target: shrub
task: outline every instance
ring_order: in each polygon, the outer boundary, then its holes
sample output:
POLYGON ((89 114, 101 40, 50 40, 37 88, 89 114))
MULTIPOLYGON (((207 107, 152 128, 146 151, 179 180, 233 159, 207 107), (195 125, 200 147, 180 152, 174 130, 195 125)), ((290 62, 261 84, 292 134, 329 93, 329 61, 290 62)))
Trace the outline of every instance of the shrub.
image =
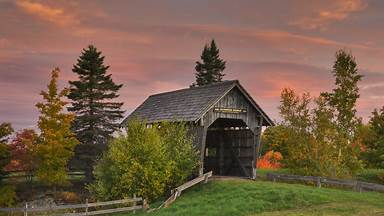
POLYGON ((146 128, 145 124, 136 120, 130 122, 125 130, 126 134, 121 133, 118 137, 112 140, 107 151, 95 167, 94 173, 96 180, 93 184, 89 186, 90 191, 99 199, 105 200, 132 197, 133 194, 149 199, 154 199, 163 194, 166 183, 169 178, 169 165, 167 161, 164 147, 160 136, 156 127, 146 128))
POLYGON ((8 207, 12 206, 15 202, 16 196, 15 188, 13 186, 5 185, 0 185, 0 195, 1 193, 0 200, 0 207, 8 207))
POLYGON ((276 152, 272 150, 270 151, 269 151, 259 159, 257 164, 257 168, 270 169, 277 169, 281 168, 281 161, 283 158, 281 153, 280 152, 276 152))
POLYGON ((184 123, 177 123, 163 122, 161 126, 159 131, 165 148, 166 158, 169 163, 170 167, 169 174, 170 174, 169 179, 167 183, 167 189, 169 190, 178 186, 182 184, 193 172, 198 166, 199 161, 198 158, 198 152, 193 144, 193 138, 188 132, 188 126, 184 123))
POLYGON ((384 169, 364 169, 357 174, 357 178, 362 181, 370 182, 375 183, 384 184, 384 169))
POLYGON ((198 154, 192 143, 192 138, 188 133, 188 127, 184 124, 165 123, 147 128, 145 122, 141 122, 136 120, 133 120, 128 123, 125 133, 121 133, 108 145, 110 146, 96 166, 94 172, 96 181, 87 187, 96 198, 104 200, 130 197, 134 194, 150 200, 154 200, 162 195, 168 190, 182 183, 191 174, 198 164, 198 154))

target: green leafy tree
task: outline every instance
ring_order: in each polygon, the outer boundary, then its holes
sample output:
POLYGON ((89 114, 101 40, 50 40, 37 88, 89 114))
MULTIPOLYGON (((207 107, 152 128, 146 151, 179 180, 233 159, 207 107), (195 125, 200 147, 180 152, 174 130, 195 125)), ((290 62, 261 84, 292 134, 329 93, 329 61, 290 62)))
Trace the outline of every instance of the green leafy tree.
POLYGON ((267 152, 272 150, 276 152, 280 152, 283 155, 287 155, 288 149, 287 151, 288 145, 287 143, 289 139, 288 135, 288 128, 282 124, 278 124, 278 125, 270 127, 267 127, 263 133, 262 134, 261 141, 262 151, 262 155, 266 154, 267 152))
POLYGON ((195 73, 196 79, 196 83, 194 83, 190 86, 201 86, 218 82, 222 82, 222 78, 225 74, 223 72, 226 66, 226 62, 224 60, 220 58, 219 53, 219 49, 218 49, 214 40, 212 40, 210 46, 206 45, 204 47, 201 57, 202 62, 198 61, 196 63, 195 69, 197 72, 195 73))
POLYGON ((10 161, 10 150, 8 145, 8 141, 9 137, 13 132, 14 131, 10 123, 3 123, 1 124, 0 125, 0 182, 1 182, 4 175, 5 175, 4 168, 10 161))
POLYGON ((160 133, 163 143, 165 147, 165 151, 168 163, 170 164, 170 177, 167 183, 167 192, 174 188, 184 183, 187 178, 195 171, 199 164, 198 152, 193 143, 193 138, 186 123, 161 122, 160 133))
POLYGON ((281 105, 279 106, 280 114, 283 120, 282 124, 285 128, 285 133, 287 137, 285 142, 287 146, 285 147, 286 155, 283 155, 283 161, 284 165, 299 174, 308 174, 313 171, 314 163, 313 159, 310 157, 312 148, 313 137, 310 132, 311 119, 309 106, 310 102, 310 97, 308 93, 303 94, 300 98, 292 89, 284 88, 281 94, 281 105))
POLYGON ((353 172, 354 172, 361 168, 361 162, 358 158, 359 152, 359 148, 354 143, 358 127, 361 123, 361 119, 356 116, 356 104, 357 100, 360 96, 359 93, 358 82, 363 78, 358 72, 357 65, 354 57, 349 53, 344 50, 339 50, 336 54, 336 60, 333 66, 333 70, 332 72, 335 78, 335 82, 336 88, 330 93, 321 93, 326 99, 331 107, 335 110, 335 124, 337 125, 338 135, 337 139, 335 143, 338 154, 338 160, 343 161, 342 166, 346 166, 353 172))
POLYGON ((134 194, 150 200, 156 199, 163 195, 171 189, 183 183, 193 172, 198 166, 198 153, 192 143, 192 138, 189 134, 187 125, 183 124, 165 122, 148 127, 145 123, 137 120, 131 120, 125 129, 125 133, 121 133, 119 136, 112 140, 108 146, 108 150, 97 164, 94 171, 96 180, 93 184, 89 186, 90 191, 99 199, 118 199, 126 197, 130 197, 134 194))
POLYGON ((330 105, 335 109, 336 113, 337 123, 340 135, 341 135, 350 142, 352 142, 355 133, 360 122, 360 119, 356 115, 356 104, 357 100, 360 96, 359 93, 359 89, 357 85, 363 76, 358 73, 357 65, 354 57, 349 53, 344 50, 339 50, 336 54, 336 60, 333 66, 333 70, 332 72, 335 78, 335 82, 336 88, 330 93, 321 93, 328 100, 330 105))
POLYGON ((336 126, 333 120, 334 118, 334 110, 328 106, 327 101, 324 97, 320 96, 314 100, 315 105, 312 111, 311 124, 311 133, 313 138, 311 144, 311 155, 308 156, 312 158, 313 162, 313 171, 314 175, 333 176, 343 176, 350 172, 343 167, 342 167, 337 159, 337 153, 334 147, 334 143, 338 135, 336 126))
POLYGON ((73 155, 73 151, 78 142, 70 128, 74 118, 73 114, 64 113, 64 108, 66 104, 62 99, 68 94, 68 89, 64 89, 58 92, 57 81, 59 74, 59 69, 57 68, 51 72, 51 80, 48 86, 48 91, 43 91, 39 94, 43 95, 44 102, 37 103, 36 106, 40 113, 38 124, 41 133, 39 139, 39 143, 37 147, 38 165, 37 171, 36 173, 39 180, 49 186, 54 186, 54 190, 58 186, 63 185, 67 183, 67 165, 68 161, 73 155))
POLYGON ((375 109, 373 112, 368 125, 369 129, 365 134, 363 143, 366 149, 367 150, 363 153, 363 157, 367 163, 368 166, 374 168, 384 168, 384 107, 380 110, 375 109))
POLYGON ((352 154, 351 152, 343 151, 341 156, 335 143, 339 141, 339 133, 337 124, 334 120, 335 111, 333 107, 329 106, 326 98, 321 96, 312 100, 308 94, 298 95, 291 89, 283 89, 281 96, 280 114, 283 120, 279 126, 277 132, 266 134, 271 143, 272 150, 277 150, 283 152, 283 165, 298 174, 322 176, 339 177, 350 176, 356 171, 354 166, 350 166, 350 160, 355 160, 356 154, 352 154))
POLYGON ((89 188, 92 193, 99 199, 104 200, 131 197, 135 194, 141 197, 152 200, 161 196, 164 192, 166 184, 170 174, 170 167, 167 160, 165 149, 160 136, 156 127, 147 128, 145 124, 136 120, 133 120, 128 123, 126 130, 126 134, 121 133, 119 136, 112 140, 108 146, 108 150, 97 164, 94 171, 96 180, 89 188))
POLYGON ((118 120, 122 118, 124 111, 120 110, 123 103, 113 101, 119 96, 117 92, 122 86, 114 83, 110 74, 106 74, 109 67, 104 65, 104 57, 96 47, 91 45, 84 49, 76 64, 73 67, 72 71, 78 75, 78 80, 74 81, 69 81, 70 85, 70 92, 67 97, 73 101, 67 111, 75 113, 76 117, 73 123, 72 128, 81 144, 76 149, 76 158, 80 164, 84 164, 84 167, 87 177, 91 178, 94 160, 101 155, 101 152, 105 149, 105 145, 113 132, 120 126, 118 120))

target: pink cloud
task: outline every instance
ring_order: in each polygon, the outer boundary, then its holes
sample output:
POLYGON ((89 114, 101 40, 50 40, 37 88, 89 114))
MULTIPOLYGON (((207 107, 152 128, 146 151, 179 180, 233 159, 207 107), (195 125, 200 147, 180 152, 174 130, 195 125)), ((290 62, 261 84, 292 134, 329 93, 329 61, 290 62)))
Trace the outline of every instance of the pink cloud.
POLYGON ((60 8, 54 8, 37 2, 33 2, 29 0, 20 0, 16 1, 16 3, 17 7, 18 6, 27 13, 37 17, 42 20, 46 21, 62 26, 76 25, 79 24, 79 20, 73 15, 68 12, 60 8))
POLYGON ((329 2, 323 1, 321 2, 324 4, 316 5, 313 10, 314 11, 310 11, 312 14, 302 17, 290 22, 289 25, 299 26, 300 28, 313 30, 316 29, 325 30, 330 23, 334 22, 338 22, 347 19, 352 13, 360 11, 366 8, 367 4, 361 0, 334 0, 329 2))

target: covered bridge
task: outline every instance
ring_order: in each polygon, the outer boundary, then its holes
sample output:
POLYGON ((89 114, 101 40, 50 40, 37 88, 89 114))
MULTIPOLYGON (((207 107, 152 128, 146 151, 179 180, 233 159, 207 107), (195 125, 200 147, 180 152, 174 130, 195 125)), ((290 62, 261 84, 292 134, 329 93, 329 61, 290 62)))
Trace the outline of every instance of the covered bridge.
POLYGON ((200 152, 201 167, 199 173, 213 170, 214 175, 244 176, 244 177, 256 178, 256 157, 260 141, 262 126, 272 126, 274 123, 246 91, 237 80, 233 81, 225 81, 209 85, 184 89, 152 95, 148 97, 145 101, 124 120, 122 124, 126 124, 128 120, 134 116, 146 120, 148 124, 165 121, 181 121, 189 123, 195 138, 195 143, 200 152))

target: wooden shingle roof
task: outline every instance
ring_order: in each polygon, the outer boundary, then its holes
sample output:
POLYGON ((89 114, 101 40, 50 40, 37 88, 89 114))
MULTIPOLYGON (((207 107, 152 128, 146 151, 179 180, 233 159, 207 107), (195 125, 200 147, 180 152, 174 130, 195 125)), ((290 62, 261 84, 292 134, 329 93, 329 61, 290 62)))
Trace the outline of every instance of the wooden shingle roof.
POLYGON ((237 80, 233 80, 229 81, 225 81, 209 85, 178 90, 174 91, 151 95, 127 117, 123 120, 122 125, 126 124, 129 119, 133 117, 143 118, 149 123, 164 121, 186 121, 197 122, 204 114, 206 112, 233 88, 237 86, 251 103, 263 116, 266 121, 266 125, 273 125, 272 121, 261 109, 240 84, 237 80))

